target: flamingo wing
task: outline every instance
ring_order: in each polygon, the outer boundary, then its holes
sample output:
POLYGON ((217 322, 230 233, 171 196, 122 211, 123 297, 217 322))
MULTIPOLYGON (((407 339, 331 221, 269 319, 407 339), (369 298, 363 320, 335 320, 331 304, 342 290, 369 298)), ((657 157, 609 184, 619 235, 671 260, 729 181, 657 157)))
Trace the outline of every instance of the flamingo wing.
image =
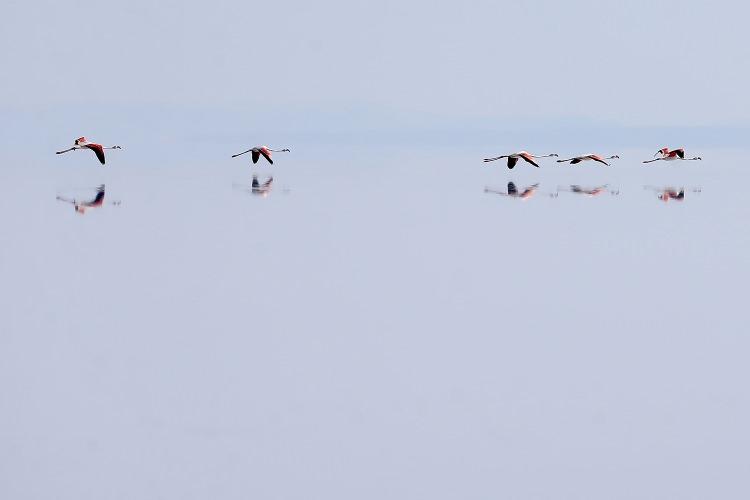
POLYGON ((522 155, 521 156, 524 160, 538 168, 539 168, 539 165, 533 161, 533 159, 528 155, 524 155, 526 154, 522 155))
POLYGON ((104 151, 102 146, 98 144, 87 144, 84 146, 92 150, 96 155, 101 164, 104 165, 105 163, 105 158, 104 151))
POLYGON ((273 164, 270 153, 263 149, 261 149, 260 152, 267 161, 271 164, 273 164))
POLYGON ((507 166, 509 169, 513 169, 517 163, 518 161, 518 157, 510 156, 509 155, 507 162, 507 166))
POLYGON ((608 163, 601 158, 595 155, 588 157, 593 160, 601 163, 607 166, 609 166, 609 163, 608 163))
POLYGON ((579 158, 573 158, 570 162, 570 164, 576 164, 581 162, 582 160, 579 158))
POLYGON ((260 156, 260 152, 256 150, 253 150, 252 153, 252 161, 254 164, 258 162, 260 156))
POLYGON ((675 155, 682 159, 683 159, 685 158, 685 154, 684 149, 680 149, 682 148, 674 150, 670 153, 670 157, 671 155, 675 155))
POLYGON ((97 190, 97 193, 94 199, 86 203, 85 205, 91 207, 98 207, 102 205, 104 201, 105 193, 105 189, 101 188, 97 190))

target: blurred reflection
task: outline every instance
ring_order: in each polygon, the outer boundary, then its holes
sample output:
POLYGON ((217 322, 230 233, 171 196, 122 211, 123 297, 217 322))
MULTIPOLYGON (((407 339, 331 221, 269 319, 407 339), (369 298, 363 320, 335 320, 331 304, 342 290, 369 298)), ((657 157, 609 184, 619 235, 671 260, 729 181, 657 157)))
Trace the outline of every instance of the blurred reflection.
POLYGON ((533 184, 525 188, 519 192, 516 186, 513 182, 508 182, 507 187, 507 192, 496 190, 485 186, 484 193, 492 193, 504 196, 523 199, 525 200, 531 198, 536 192, 540 183, 533 184))
POLYGON ((562 187, 558 187, 558 191, 565 191, 573 193, 585 195, 591 197, 598 196, 607 193, 611 195, 619 195, 619 190, 609 190, 607 184, 595 187, 583 187, 579 185, 570 185, 569 188, 562 187))
POLYGON ((254 174, 252 177, 252 182, 250 186, 243 185, 239 184, 234 184, 234 188, 241 189, 252 194, 264 197, 268 196, 272 188, 273 181, 273 177, 269 177, 265 182, 261 184, 258 179, 258 176, 254 174))
MULTIPOLYGON (((644 186, 644 189, 651 190, 657 193, 657 198, 662 201, 667 202, 671 200, 680 201, 684 201, 686 188, 682 187, 678 188, 668 186, 662 187, 644 186)), ((693 193, 701 193, 701 188, 693 188, 689 190, 693 193)))
MULTIPOLYGON (((82 215, 86 213, 87 210, 97 208, 101 208, 105 203, 105 186, 103 184, 96 188, 96 194, 93 199, 81 200, 74 198, 69 198, 57 195, 56 200, 72 204, 76 212, 82 215)), ((119 201, 113 201, 108 204, 118 206, 121 202, 119 201)))

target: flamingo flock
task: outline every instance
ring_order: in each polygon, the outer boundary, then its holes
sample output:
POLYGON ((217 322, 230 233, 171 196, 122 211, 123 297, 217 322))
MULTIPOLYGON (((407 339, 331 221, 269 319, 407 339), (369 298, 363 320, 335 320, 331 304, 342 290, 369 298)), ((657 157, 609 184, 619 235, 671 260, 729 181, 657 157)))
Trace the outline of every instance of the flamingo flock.
MULTIPOLYGON (((551 153, 544 155, 536 155, 524 150, 517 152, 483 159, 483 162, 488 163, 503 159, 507 160, 506 164, 508 169, 514 169, 520 159, 537 168, 541 167, 535 160, 543 158, 559 157, 558 153, 551 153)), ((123 149, 120 145, 106 146, 92 142, 84 137, 79 137, 70 148, 56 152, 58 155, 81 149, 87 149, 92 150, 102 166, 106 164, 105 150, 123 149)), ((679 160, 688 161, 703 160, 698 155, 691 158, 685 158, 685 150, 681 148, 671 149, 664 147, 655 153, 654 158, 641 162, 645 164, 660 161, 672 161, 679 160)), ((273 153, 290 152, 290 148, 272 149, 267 146, 255 146, 239 153, 231 155, 232 159, 251 152, 252 163, 257 164, 261 156, 270 164, 274 164, 272 157, 273 153)), ((574 165, 590 160, 610 167, 608 160, 620 159, 620 155, 613 155, 606 157, 592 153, 562 159, 558 159, 556 163, 567 163, 574 165)))
MULTIPOLYGON (((482 159, 485 164, 505 159, 508 169, 514 169, 520 159, 536 168, 541 168, 537 160, 547 158, 559 158, 558 153, 539 155, 523 150, 516 152, 482 159)), ((58 155, 81 149, 91 150, 102 166, 106 164, 105 150, 122 150, 120 145, 106 146, 90 141, 83 136, 74 140, 73 147, 56 152, 58 155)), ((539 183, 531 184, 520 191, 513 182, 508 182, 506 191, 485 187, 485 192, 523 200, 531 199, 538 191, 539 183)), ((647 164, 659 161, 699 161, 703 159, 698 156, 687 158, 684 148, 671 149, 664 146, 654 154, 654 158, 642 161, 647 164)), ((232 159, 251 152, 252 164, 257 164, 262 156, 270 165, 274 164, 273 153, 291 152, 290 148, 272 149, 265 145, 252 147, 239 153, 231 155, 232 159)), ((89 209, 100 208, 104 203, 104 184, 97 189, 96 197, 89 200, 80 200, 58 196, 58 200, 73 204, 76 212, 83 214, 89 209)), ((589 161, 611 167, 611 161, 620 159, 620 155, 605 156, 593 153, 584 154, 556 160, 557 163, 575 165, 589 161)), ((607 184, 588 188, 573 184, 566 188, 558 187, 557 191, 548 195, 556 198, 560 191, 564 191, 594 197, 608 192, 613 195, 619 194, 619 191, 609 190, 607 184)), ((253 174, 252 181, 249 192, 264 197, 268 196, 274 180, 271 176, 262 184, 259 180, 257 174, 253 174)), ((683 201, 685 194, 684 189, 663 188, 658 191, 658 198, 663 201, 676 200, 683 201)), ((116 205, 120 202, 109 202, 116 205)))

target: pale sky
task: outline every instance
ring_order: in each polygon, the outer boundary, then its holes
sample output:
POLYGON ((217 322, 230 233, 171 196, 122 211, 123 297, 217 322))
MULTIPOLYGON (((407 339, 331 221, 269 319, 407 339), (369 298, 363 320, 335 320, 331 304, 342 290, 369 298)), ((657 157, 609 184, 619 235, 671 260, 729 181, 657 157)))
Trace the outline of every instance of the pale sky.
POLYGON ((668 1, 600 2, 596 1, 468 2, 445 4, 426 1, 393 1, 155 2, 137 0, 125 2, 6 2, 0 22, 0 67, 4 68, 0 89, 0 109, 12 117, 20 113, 65 114, 69 122, 75 121, 77 110, 90 104, 112 112, 133 107, 149 110, 156 116, 176 109, 242 115, 248 124, 281 127, 324 127, 352 118, 362 130, 382 116, 415 126, 458 123, 519 124, 565 123, 569 120, 588 120, 620 126, 715 126, 746 127, 750 121, 750 105, 744 95, 750 86, 750 74, 745 63, 750 56, 746 27, 748 8, 741 2, 688 2, 668 1))

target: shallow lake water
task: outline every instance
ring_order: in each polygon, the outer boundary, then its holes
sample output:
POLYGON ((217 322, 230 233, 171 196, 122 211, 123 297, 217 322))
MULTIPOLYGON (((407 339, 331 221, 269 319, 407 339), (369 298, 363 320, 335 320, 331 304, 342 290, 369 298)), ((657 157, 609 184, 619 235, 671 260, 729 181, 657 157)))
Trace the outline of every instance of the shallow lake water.
POLYGON ((477 157, 418 150, 317 150, 275 155, 275 165, 228 159, 153 162, 124 150, 109 153, 105 169, 83 151, 67 157, 9 158, 0 173, 2 304, 0 308, 0 440, 4 498, 40 498, 52 490, 67 498, 745 498, 749 431, 747 285, 750 270, 746 162, 743 150, 702 150, 703 161, 642 164, 654 151, 622 151, 610 168, 590 163, 571 167, 542 159, 540 170, 522 163, 511 171, 501 162, 485 164, 477 157), (505 197, 509 182, 532 196, 505 197), (271 185, 253 193, 251 175, 271 185), (101 206, 79 204, 93 201, 103 184, 101 206))

